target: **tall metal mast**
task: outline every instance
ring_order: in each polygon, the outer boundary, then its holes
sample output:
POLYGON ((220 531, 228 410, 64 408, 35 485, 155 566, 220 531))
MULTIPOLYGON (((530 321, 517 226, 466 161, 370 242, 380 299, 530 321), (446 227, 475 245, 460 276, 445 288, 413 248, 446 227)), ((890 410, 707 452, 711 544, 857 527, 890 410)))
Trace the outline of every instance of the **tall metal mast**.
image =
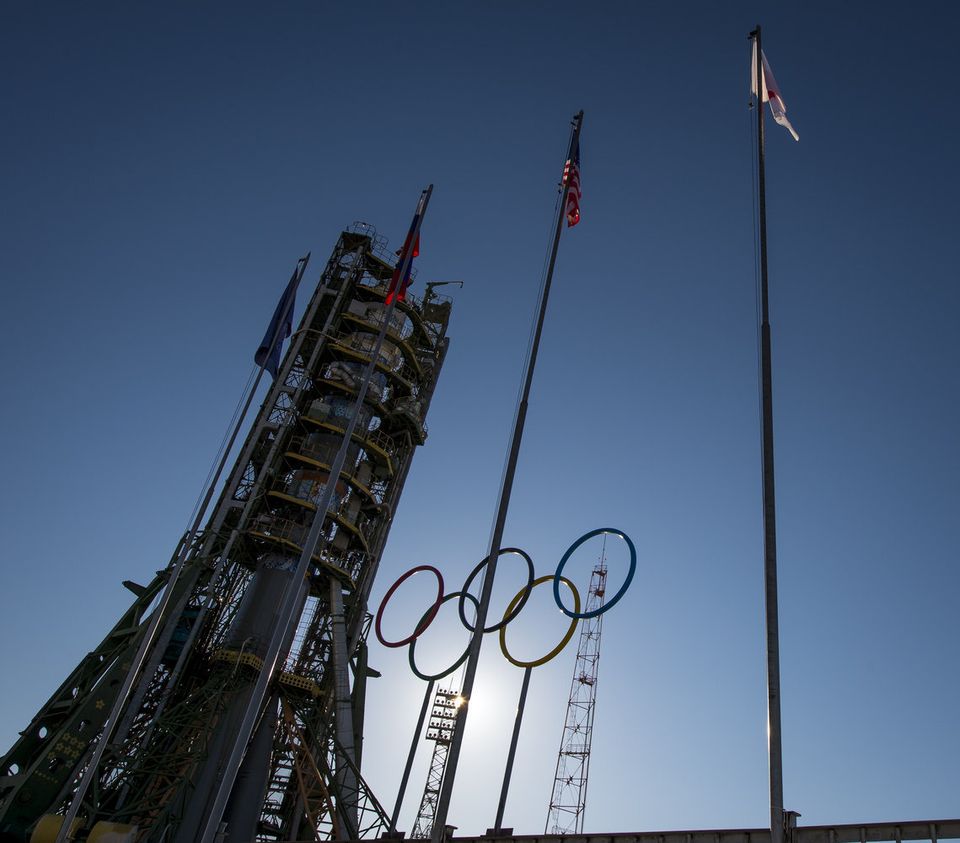
POLYGON ((769 314, 765 181, 763 93, 764 89, 760 25, 750 34, 755 46, 755 77, 757 81, 757 129, 761 326, 761 401, 764 557, 766 628, 769 774, 771 843, 782 843, 784 834, 780 689, 780 676, 774 464, 771 331, 769 314))
MULTIPOLYGON (((549 834, 581 834, 583 829, 596 698, 603 614, 581 620, 578 648, 558 757, 553 788, 544 833, 549 834)), ((588 614, 602 608, 605 601, 607 570, 605 552, 601 550, 601 557, 592 572, 584 613, 588 614)))
MULTIPOLYGON (((500 552, 524 428, 529 399, 554 271, 570 185, 568 179, 563 180, 553 241, 546 275, 540 297, 537 318, 525 370, 522 389, 497 506, 474 631, 470 644, 462 691, 463 708, 455 723, 431 839, 436 843, 442 840, 457 770, 458 761, 485 630, 486 618, 492 594, 497 562, 500 552)), ((567 159, 571 164, 579 153, 579 141, 583 120, 583 110, 574 115, 567 159)))

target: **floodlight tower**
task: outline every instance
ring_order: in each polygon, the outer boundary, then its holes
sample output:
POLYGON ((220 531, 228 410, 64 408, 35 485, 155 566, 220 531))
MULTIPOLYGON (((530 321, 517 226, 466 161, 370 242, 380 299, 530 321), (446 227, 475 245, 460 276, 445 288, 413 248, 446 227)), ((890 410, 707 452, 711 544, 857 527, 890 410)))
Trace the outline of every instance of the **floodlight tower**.
MULTIPOLYGON (((577 653, 545 830, 549 834, 581 834, 583 830, 596 695, 603 614, 582 619, 577 653)), ((604 606, 607 574, 604 543, 599 562, 592 571, 585 609, 586 615, 604 606)))
POLYGON ((459 691, 449 690, 438 690, 435 696, 433 708, 424 739, 434 745, 423 795, 413 829, 410 836, 414 839, 429 839, 431 836, 450 743, 457 714, 462 701, 459 691))
POLYGON ((146 587, 127 582, 135 602, 98 647, 86 656, 25 729, 0 764, 0 841, 55 841, 68 806, 77 809, 71 839, 120 843, 179 843, 354 839, 386 827, 386 816, 360 775, 366 678, 378 675, 367 667, 368 598, 415 449, 426 439, 425 418, 448 347, 449 299, 432 292, 427 304, 409 294, 389 310, 386 297, 397 259, 371 226, 358 222, 340 236, 206 527, 177 558, 186 560, 177 577, 172 561, 146 587), (304 595, 288 626, 276 624, 287 591, 304 595), (119 710, 102 755, 91 754, 117 700, 119 710), (134 665, 154 619, 159 622, 138 670, 134 665), (307 559, 306 588, 293 575, 302 557, 307 559), (117 691, 129 674, 135 676, 127 702, 117 691), (267 665, 270 646, 282 639, 278 662, 267 665), (77 788, 88 766, 91 786, 77 788), (170 601, 156 602, 170 581, 170 601), (248 739, 240 728, 253 711, 248 739), (333 489, 328 506, 321 505, 329 483, 333 489), (232 776, 227 773, 234 758, 242 760, 232 776), (303 548, 320 536, 311 556, 303 548))

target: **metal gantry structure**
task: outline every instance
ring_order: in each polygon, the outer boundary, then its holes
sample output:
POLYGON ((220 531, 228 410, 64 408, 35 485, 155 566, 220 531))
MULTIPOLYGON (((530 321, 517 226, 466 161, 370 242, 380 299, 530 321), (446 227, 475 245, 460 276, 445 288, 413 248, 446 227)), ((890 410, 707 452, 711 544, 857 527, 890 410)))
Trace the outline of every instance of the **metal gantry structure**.
POLYGON ((602 609, 605 599, 607 575, 605 539, 599 562, 593 569, 584 611, 586 615, 581 621, 577 655, 570 690, 550 803, 545 828, 545 834, 582 835, 585 810, 595 708, 603 614, 589 617, 590 613, 602 609))
POLYGON ((149 622, 162 615, 120 716, 110 725, 109 740, 85 792, 70 839, 149 843, 196 843, 215 827, 218 842, 356 839, 386 828, 385 814, 360 774, 366 678, 378 675, 367 666, 368 598, 415 449, 427 438, 425 418, 446 353, 451 301, 428 290, 423 302, 411 295, 388 309, 386 297, 397 259, 371 226, 358 222, 341 234, 205 528, 146 586, 126 582, 135 599, 100 645, 86 656, 33 718, 0 763, 0 841, 54 841, 61 832, 62 821, 143 640, 149 622), (291 625, 236 777, 226 782, 223 771, 237 741, 238 725, 261 675, 279 604, 315 522, 321 538, 312 556, 302 604, 291 625), (331 466, 342 445, 347 454, 342 472, 331 481, 331 466), (322 518, 317 504, 329 481, 336 487, 322 518), (223 817, 211 815, 217 794, 230 794, 223 817), (183 558, 183 570, 173 579, 174 561, 183 558), (169 602, 157 601, 171 581, 169 602), (369 383, 362 401, 361 380, 369 383))
POLYGON ((462 702, 459 690, 438 690, 435 696, 430 719, 424 737, 426 741, 434 744, 423 794, 414 825, 410 837, 414 839, 430 839, 433 830, 440 792, 446 767, 449 745, 452 737, 458 711, 462 702))

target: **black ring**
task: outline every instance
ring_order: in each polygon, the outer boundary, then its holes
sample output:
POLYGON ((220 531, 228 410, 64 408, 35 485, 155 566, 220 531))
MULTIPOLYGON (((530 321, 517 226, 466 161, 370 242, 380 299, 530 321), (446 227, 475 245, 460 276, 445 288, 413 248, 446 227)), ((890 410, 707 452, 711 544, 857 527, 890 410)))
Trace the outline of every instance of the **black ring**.
MULTIPOLYGON (((414 675, 427 682, 440 680, 454 671, 463 663, 469 654, 472 637, 466 648, 457 661, 446 670, 434 675, 429 675, 421 673, 416 666, 414 651, 418 639, 412 640, 409 645, 408 656, 409 665, 414 675)), ((441 600, 440 605, 455 597, 459 597, 461 601, 460 606, 464 597, 468 598, 474 602, 475 606, 479 611, 479 603, 473 595, 465 592, 454 592, 447 595, 441 600)), ((418 627, 425 621, 431 610, 429 608, 422 618, 418 627)))
MULTIPOLYGON (((529 555, 521 549, 512 547, 500 549, 496 559, 505 554, 510 553, 518 554, 523 557, 527 564, 528 570, 528 580, 522 597, 509 615, 505 615, 499 622, 483 629, 484 634, 497 631, 504 627, 516 617, 523 608, 528 599, 533 587, 533 582, 535 578, 533 561, 529 555)), ((490 557, 488 556, 475 567, 468 577, 462 588, 458 605, 458 610, 462 624, 471 632, 475 632, 475 627, 468 622, 464 608, 464 596, 468 594, 471 585, 475 577, 488 562, 490 557)))

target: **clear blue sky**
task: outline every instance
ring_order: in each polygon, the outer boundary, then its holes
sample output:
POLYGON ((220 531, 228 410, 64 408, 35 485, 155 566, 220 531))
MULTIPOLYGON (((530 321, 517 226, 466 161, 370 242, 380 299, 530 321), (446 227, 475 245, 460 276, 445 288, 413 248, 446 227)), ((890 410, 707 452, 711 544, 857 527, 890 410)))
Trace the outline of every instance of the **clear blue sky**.
MULTIPOLYGON (((634 587, 605 623, 586 829, 604 831, 764 825, 767 821, 760 483, 747 34, 757 21, 801 142, 769 123, 768 171, 781 601, 785 800, 808 823, 946 817, 960 814, 958 483, 958 110, 954 107, 960 10, 952 3, 695 3, 277 4, 4 3, 1 56, 4 126, 0 134, 3 393, 0 744, 4 747, 128 603, 121 579, 148 580, 171 556, 251 364, 252 353, 297 257, 311 249, 313 282, 343 226, 366 219, 399 246, 421 188, 436 185, 423 233, 419 280, 460 278, 449 357, 388 546, 374 600, 411 564, 438 564, 454 589, 485 551, 571 115, 583 107, 583 222, 563 240, 506 539, 529 550, 544 574, 580 533, 609 523, 632 534, 642 557, 634 587)), ((520 675, 487 643, 450 821, 469 833, 491 826, 520 675)), ((573 658, 573 649, 535 673, 506 824, 529 834, 543 829, 573 658)), ((391 805, 424 686, 409 675, 404 654, 375 645, 364 766, 382 801, 391 805)), ((520 654, 555 636, 561 623, 544 600, 513 633, 520 654)), ((386 620, 394 633, 416 614, 431 584, 415 582, 386 620)), ((441 664, 457 636, 451 618, 440 618, 428 663, 441 664)), ((423 746, 400 827, 410 829, 430 747, 423 746)), ((516 587, 504 567, 503 594, 516 587)))

